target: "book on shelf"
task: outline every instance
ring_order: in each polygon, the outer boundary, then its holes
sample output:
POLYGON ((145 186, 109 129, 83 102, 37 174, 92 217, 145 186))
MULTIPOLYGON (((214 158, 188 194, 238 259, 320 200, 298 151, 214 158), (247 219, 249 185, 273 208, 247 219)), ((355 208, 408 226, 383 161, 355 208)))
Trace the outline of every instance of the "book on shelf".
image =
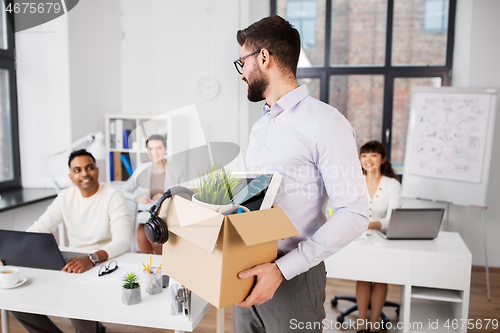
POLYGON ((127 172, 129 177, 132 176, 133 172, 133 171, 129 154, 121 154, 121 160, 124 167, 127 172))
POLYGON ((116 127, 115 120, 110 120, 109 124, 110 140, 110 148, 112 149, 116 148, 116 127))
POLYGON ((125 181, 133 174, 133 170, 130 157, 128 153, 114 152, 110 152, 110 169, 111 181, 125 181))
POLYGON ((116 136, 115 134, 116 142, 116 149, 123 149, 124 147, 123 134, 123 120, 121 119, 115 119, 115 126, 116 136))
POLYGON ((123 132, 123 148, 126 149, 130 149, 131 147, 129 145, 129 136, 130 136, 132 131, 128 129, 124 129, 123 132))
POLYGON ((110 152, 109 154, 110 170, 110 181, 114 181, 114 163, 113 152, 110 152))

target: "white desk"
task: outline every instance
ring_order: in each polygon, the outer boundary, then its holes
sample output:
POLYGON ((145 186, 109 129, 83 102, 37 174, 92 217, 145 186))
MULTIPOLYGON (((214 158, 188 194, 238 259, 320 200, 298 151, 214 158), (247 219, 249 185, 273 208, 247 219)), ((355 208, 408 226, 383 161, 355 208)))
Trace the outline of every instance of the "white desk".
POLYGON ((461 319, 468 320, 472 256, 458 233, 448 232, 441 232, 435 240, 415 241, 406 241, 386 240, 374 231, 372 235, 363 240, 358 239, 325 261, 328 277, 352 280, 361 280, 402 285, 400 319, 404 326, 401 332, 439 331, 435 329, 428 330, 429 319, 433 322, 439 319, 440 331, 452 331, 443 327, 447 319, 453 320, 457 318, 459 327, 455 332, 466 332, 466 326, 462 329, 461 319), (418 322, 422 322, 422 329, 417 328, 418 322))
MULTIPOLYGON (((21 274, 27 276, 29 280, 22 286, 12 289, 0 289, 0 309, 2 309, 2 333, 8 333, 8 310, 28 312, 61 317, 74 318, 129 325, 151 327, 174 330, 177 332, 192 331, 210 308, 210 304, 193 293, 192 298, 192 312, 190 318, 170 314, 170 294, 168 289, 164 289, 162 293, 154 295, 150 295, 145 292, 145 286, 141 283, 142 300, 139 304, 127 306, 121 302, 122 292, 120 285, 111 284, 81 283, 86 274, 98 275, 99 265, 82 274, 73 274, 57 271, 26 268, 20 268, 21 274)), ((127 253, 115 259, 119 265, 140 265, 141 261, 145 263, 149 263, 149 255, 132 253, 127 253)), ((153 266, 158 266, 161 261, 161 256, 153 256, 153 266)), ((110 277, 118 273, 118 271, 108 275, 110 277)))

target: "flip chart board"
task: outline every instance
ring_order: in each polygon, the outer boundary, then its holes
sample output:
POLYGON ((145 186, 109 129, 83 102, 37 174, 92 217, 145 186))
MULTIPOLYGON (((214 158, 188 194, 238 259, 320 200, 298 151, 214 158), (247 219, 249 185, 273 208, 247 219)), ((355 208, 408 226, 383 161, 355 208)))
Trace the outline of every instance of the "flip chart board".
POLYGON ((424 87, 413 87, 405 157, 405 163, 402 188, 402 197, 416 198, 468 206, 471 205, 485 207, 493 140, 497 95, 499 90, 478 88, 424 87))

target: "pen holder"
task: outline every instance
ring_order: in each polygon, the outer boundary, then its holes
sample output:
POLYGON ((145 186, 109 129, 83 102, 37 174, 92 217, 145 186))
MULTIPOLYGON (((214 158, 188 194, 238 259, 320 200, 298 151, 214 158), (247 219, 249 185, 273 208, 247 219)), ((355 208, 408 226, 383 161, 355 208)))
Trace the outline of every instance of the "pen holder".
POLYGON ((151 295, 153 295, 162 292, 162 273, 161 269, 157 271, 157 267, 151 267, 151 273, 148 273, 145 269, 144 272, 146 279, 146 292, 151 295))

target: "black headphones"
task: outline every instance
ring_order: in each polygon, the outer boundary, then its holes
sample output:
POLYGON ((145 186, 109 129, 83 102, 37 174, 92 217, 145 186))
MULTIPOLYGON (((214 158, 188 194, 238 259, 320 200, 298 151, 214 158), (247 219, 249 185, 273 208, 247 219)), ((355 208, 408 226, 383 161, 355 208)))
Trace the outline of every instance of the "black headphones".
POLYGON ((160 210, 163 202, 167 199, 176 195, 180 195, 186 199, 190 200, 194 194, 194 192, 185 187, 179 186, 175 186, 170 188, 163 194, 161 198, 157 200, 154 204, 148 211, 150 213, 150 217, 145 225, 145 233, 148 240, 152 243, 156 244, 161 245, 167 242, 169 237, 168 230, 166 223, 158 216, 160 210))

